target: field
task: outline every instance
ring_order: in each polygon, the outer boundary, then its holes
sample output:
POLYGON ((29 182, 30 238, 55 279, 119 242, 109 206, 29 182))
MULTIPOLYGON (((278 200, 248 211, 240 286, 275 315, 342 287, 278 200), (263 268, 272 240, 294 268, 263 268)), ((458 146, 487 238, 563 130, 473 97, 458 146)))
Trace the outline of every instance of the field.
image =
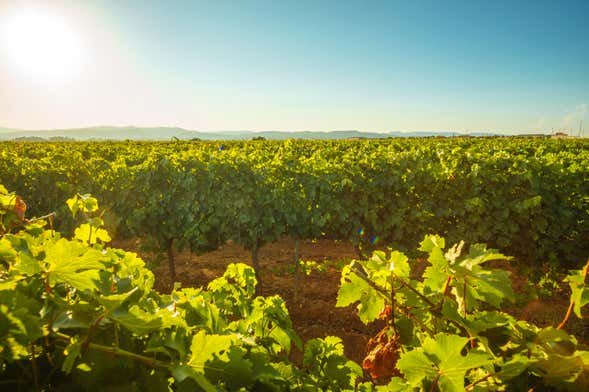
POLYGON ((0 183, 7 188, 2 190, 0 302, 3 317, 0 332, 7 337, 0 352, 4 383, 17 383, 24 379, 50 387, 91 388, 119 365, 121 381, 131 374, 137 388, 159 390, 168 382, 179 390, 378 390, 510 390, 552 388, 574 390, 589 385, 589 351, 585 348, 588 327, 580 310, 589 300, 589 290, 585 288, 589 242, 589 149, 588 141, 514 138, 355 141, 108 143, 0 143, 0 183), (132 254, 109 247, 138 252, 154 274, 132 254), (116 364, 104 359, 104 354, 118 358, 116 364), (48 228, 62 232, 64 239, 48 228))

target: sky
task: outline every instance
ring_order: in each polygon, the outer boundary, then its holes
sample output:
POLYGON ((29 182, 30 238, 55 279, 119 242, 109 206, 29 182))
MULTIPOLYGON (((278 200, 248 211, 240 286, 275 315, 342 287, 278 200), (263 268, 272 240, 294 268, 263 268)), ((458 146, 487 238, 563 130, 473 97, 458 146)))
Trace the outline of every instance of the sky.
POLYGON ((174 126, 203 131, 242 130, 315 130, 414 131, 449 130, 463 132, 487 131, 512 133, 578 129, 582 119, 589 129, 589 1, 451 1, 374 1, 236 0, 232 1, 68 0, 35 1, 0 0, 0 127, 27 129, 54 129, 104 125, 174 126))

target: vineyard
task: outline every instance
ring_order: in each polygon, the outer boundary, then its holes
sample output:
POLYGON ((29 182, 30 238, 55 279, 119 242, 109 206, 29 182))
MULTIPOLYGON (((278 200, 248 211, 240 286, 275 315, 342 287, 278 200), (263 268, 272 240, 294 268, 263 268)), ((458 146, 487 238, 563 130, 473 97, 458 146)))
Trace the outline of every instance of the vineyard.
POLYGON ((117 390, 396 391, 581 390, 589 388, 589 352, 584 343, 565 331, 572 318, 582 318, 582 307, 589 302, 586 280, 589 251, 589 141, 578 139, 466 138, 332 141, 172 142, 0 143, 0 159, 0 384, 15 390, 117 390), (351 243, 357 257, 341 266, 337 307, 355 306, 361 323, 378 327, 367 348, 362 364, 346 358, 341 338, 331 336, 302 341, 291 320, 285 301, 277 295, 265 296, 265 275, 259 261, 260 248, 286 237, 292 238, 292 267, 295 301, 304 271, 323 268, 322 264, 300 262, 300 243, 307 240, 328 239, 351 243), (570 300, 553 326, 539 326, 506 313, 503 308, 518 301, 503 262, 532 272, 548 266, 562 272, 570 300), (237 243, 249 251, 251 264, 230 264, 224 274, 200 288, 174 286, 177 254, 185 249, 200 255, 229 243, 237 243), (107 246, 112 240, 139 239, 167 263, 169 286, 155 291, 157 277, 136 254, 107 246), (294 360, 291 350, 302 352, 301 361, 294 360))

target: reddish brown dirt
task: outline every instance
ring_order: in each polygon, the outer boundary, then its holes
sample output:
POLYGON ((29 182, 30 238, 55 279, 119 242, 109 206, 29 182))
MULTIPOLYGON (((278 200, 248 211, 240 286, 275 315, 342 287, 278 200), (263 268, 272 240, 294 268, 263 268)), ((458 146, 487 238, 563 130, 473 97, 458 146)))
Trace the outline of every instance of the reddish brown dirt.
MULTIPOLYGON (((279 295, 286 301, 295 329, 305 343, 309 339, 331 335, 339 336, 344 342, 346 356, 360 364, 366 353, 366 345, 371 337, 377 333, 382 326, 375 323, 367 326, 361 323, 356 315, 354 307, 340 308, 335 307, 341 272, 331 265, 326 272, 313 272, 308 276, 301 273, 299 283, 299 302, 294 304, 294 275, 286 270, 293 265, 294 242, 287 238, 274 243, 265 245, 259 251, 260 264, 262 269, 263 295, 279 295)), ((214 251, 198 256, 186 251, 176 253, 176 274, 183 287, 205 286, 212 280, 222 275, 228 264, 239 262, 251 265, 251 254, 239 245, 229 243, 214 251)), ((568 304, 568 295, 564 292, 549 300, 533 300, 528 303, 518 304, 510 307, 508 311, 514 315, 542 325, 556 325, 560 322, 568 304)), ((301 260, 328 261, 335 262, 348 260, 357 257, 355 251, 349 243, 330 240, 309 241, 300 242, 299 252, 301 260)), ((154 270, 156 277, 156 288, 163 292, 168 291, 170 286, 169 273, 165 258, 154 270)), ((522 293, 526 284, 526 277, 511 273, 515 291, 522 293)), ((131 250, 140 248, 137 241, 116 242, 115 246, 131 250)), ((155 254, 139 251, 146 262, 156 260, 155 254)), ((579 333, 579 326, 572 322, 570 332, 579 333)), ((301 360, 301 353, 294 350, 293 359, 301 360)), ((507 265, 496 265, 502 268, 513 269, 507 265)), ((587 325, 583 323, 581 330, 587 325)))

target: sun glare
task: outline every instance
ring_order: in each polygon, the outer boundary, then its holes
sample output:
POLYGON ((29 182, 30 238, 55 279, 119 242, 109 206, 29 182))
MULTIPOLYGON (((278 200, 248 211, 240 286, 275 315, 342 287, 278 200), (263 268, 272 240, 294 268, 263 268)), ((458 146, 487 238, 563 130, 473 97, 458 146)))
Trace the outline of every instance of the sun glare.
POLYGON ((3 56, 14 66, 16 70, 28 76, 48 79, 68 77, 78 72, 81 64, 82 51, 78 36, 68 25, 66 20, 58 14, 42 9, 20 10, 8 15, 0 16, 0 51, 4 52, 3 56))

